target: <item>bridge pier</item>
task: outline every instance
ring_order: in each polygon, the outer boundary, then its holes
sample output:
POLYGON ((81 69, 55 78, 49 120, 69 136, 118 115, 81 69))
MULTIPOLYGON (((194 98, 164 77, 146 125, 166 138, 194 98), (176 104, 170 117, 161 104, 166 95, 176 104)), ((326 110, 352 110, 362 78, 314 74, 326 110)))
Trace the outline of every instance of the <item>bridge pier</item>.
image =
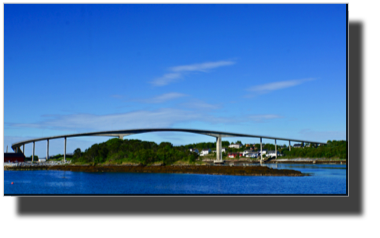
POLYGON ((46 162, 49 158, 49 139, 47 139, 47 144, 46 157, 46 162))
POLYGON ((223 159, 222 158, 222 138, 220 134, 217 138, 216 136, 216 161, 215 159, 214 163, 224 163, 223 159))
POLYGON ((260 137, 260 149, 261 161, 263 161, 262 147, 262 137, 260 137))
POLYGON ((64 137, 64 163, 66 163, 66 151, 67 137, 64 137))
POLYGON ((277 139, 275 139, 275 157, 277 160, 277 141, 276 143, 277 139))
POLYGON ((119 135, 119 139, 123 140, 124 135, 119 135))
POLYGON ((23 153, 25 157, 25 144, 23 144, 23 153))
POLYGON ((34 162, 35 148, 35 141, 33 141, 33 147, 32 158, 32 162, 34 162))
POLYGON ((289 151, 291 151, 291 141, 289 139, 289 151))

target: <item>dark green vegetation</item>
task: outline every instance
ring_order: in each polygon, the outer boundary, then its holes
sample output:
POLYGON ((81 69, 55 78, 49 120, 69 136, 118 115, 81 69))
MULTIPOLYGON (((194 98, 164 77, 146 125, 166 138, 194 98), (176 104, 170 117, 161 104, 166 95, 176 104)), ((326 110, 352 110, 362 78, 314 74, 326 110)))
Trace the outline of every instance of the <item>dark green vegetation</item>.
MULTIPOLYGON (((184 146, 186 149, 195 148, 199 150, 200 152, 203 149, 216 149, 216 142, 202 142, 200 143, 196 143, 185 145, 184 146)), ((230 143, 229 141, 222 141, 222 147, 227 147, 231 144, 230 143)))
POLYGON ((347 159, 347 142, 345 141, 332 141, 328 140, 327 145, 321 146, 316 148, 311 146, 310 147, 296 148, 292 148, 290 152, 289 149, 282 149, 281 153, 283 154, 283 157, 288 158, 328 158, 347 159))
MULTIPOLYGON (((25 157, 25 161, 32 161, 32 156, 28 157, 25 157)), ((38 161, 38 156, 36 155, 34 155, 34 161, 38 161)))
POLYGON ((196 153, 192 153, 184 146, 174 147, 170 142, 163 142, 158 145, 154 142, 150 142, 138 140, 121 140, 117 138, 108 140, 106 143, 94 144, 83 152, 79 149, 75 149, 72 161, 72 163, 92 163, 90 164, 105 163, 119 164, 126 163, 135 163, 143 165, 149 165, 155 163, 161 163, 165 165, 172 164, 180 160, 194 163, 198 156, 196 153))
MULTIPOLYGON (((49 161, 63 161, 64 155, 60 154, 52 156, 49 157, 49 161)), ((66 160, 73 158, 73 155, 66 154, 66 160)))

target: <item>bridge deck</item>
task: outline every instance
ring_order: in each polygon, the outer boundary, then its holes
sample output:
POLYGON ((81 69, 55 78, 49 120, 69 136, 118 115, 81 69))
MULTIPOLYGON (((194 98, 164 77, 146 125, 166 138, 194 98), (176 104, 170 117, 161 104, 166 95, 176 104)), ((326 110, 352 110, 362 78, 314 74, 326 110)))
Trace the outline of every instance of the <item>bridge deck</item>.
POLYGON ((106 131, 94 132, 71 134, 63 135, 47 137, 38 138, 22 141, 12 144, 12 149, 14 150, 18 147, 20 147, 25 144, 33 142, 47 140, 72 137, 91 136, 110 136, 115 137, 132 135, 133 134, 137 134, 153 132, 182 132, 193 133, 211 136, 216 137, 240 137, 259 138, 272 139, 288 141, 303 142, 317 144, 327 144, 323 142, 310 141, 306 140, 276 137, 272 136, 255 135, 247 134, 236 133, 216 131, 206 130, 189 129, 169 128, 151 128, 149 129, 138 129, 120 130, 106 131))

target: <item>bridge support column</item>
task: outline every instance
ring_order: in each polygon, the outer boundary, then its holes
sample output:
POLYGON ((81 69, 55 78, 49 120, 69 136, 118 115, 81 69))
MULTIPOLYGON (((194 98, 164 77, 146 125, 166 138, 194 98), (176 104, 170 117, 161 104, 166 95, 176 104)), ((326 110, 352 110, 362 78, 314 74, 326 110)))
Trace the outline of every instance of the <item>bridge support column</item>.
POLYGON ((67 139, 68 138, 64 137, 64 163, 66 163, 66 149, 67 139))
POLYGON ((262 147, 262 137, 260 137, 260 149, 261 161, 263 161, 262 147))
POLYGON ((34 162, 35 148, 35 141, 33 141, 33 147, 32 158, 32 162, 34 162))
POLYGON ((123 140, 124 135, 119 135, 119 139, 123 140))
POLYGON ((289 139, 289 151, 291 151, 291 141, 289 139))
POLYGON ((224 163, 223 159, 222 158, 222 138, 220 134, 217 138, 216 136, 216 161, 215 159, 214 163, 224 163))
POLYGON ((23 153, 25 157, 25 144, 23 144, 23 153))
POLYGON ((47 139, 47 144, 46 157, 46 162, 49 158, 49 139, 47 139))
POLYGON ((277 141, 276 143, 277 140, 275 138, 275 157, 277 160, 277 141))

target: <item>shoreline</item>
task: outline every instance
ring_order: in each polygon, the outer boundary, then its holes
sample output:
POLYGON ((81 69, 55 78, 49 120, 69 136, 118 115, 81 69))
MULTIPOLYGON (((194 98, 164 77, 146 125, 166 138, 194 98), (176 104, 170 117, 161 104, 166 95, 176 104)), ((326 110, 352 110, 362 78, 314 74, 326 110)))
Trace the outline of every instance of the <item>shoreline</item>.
POLYGON ((56 165, 52 166, 30 166, 16 167, 4 166, 4 170, 13 171, 38 170, 56 170, 78 172, 119 172, 142 173, 168 173, 191 174, 225 175, 261 176, 308 176, 299 171, 286 169, 286 170, 275 169, 264 166, 220 166, 198 165, 183 165, 165 166, 161 166, 119 165, 107 165, 95 166, 87 165, 85 166, 81 165, 56 165))
MULTIPOLYGON (((270 159, 264 160, 264 164, 276 164, 274 163, 282 164, 280 163, 287 164, 293 164, 291 163, 298 164, 347 164, 347 160, 338 160, 322 159, 302 158, 287 158, 285 159, 270 159)), ((232 163, 238 163, 238 164, 242 163, 256 164, 260 164, 260 160, 245 160, 247 159, 238 160, 234 159, 236 160, 225 160, 225 163, 229 164, 232 163)), ((203 161, 206 163, 213 163, 213 159, 209 161, 203 161)))

